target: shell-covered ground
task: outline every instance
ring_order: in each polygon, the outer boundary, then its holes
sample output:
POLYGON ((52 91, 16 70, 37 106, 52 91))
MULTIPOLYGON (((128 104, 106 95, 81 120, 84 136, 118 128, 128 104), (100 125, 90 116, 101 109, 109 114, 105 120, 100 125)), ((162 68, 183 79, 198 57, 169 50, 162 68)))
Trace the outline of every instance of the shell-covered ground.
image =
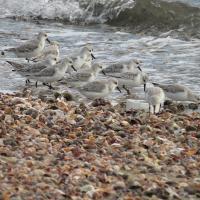
POLYGON ((7 200, 58 199, 87 200, 91 199, 102 200, 178 199, 200 199, 200 113, 194 112, 189 114, 175 113, 168 109, 158 115, 150 115, 142 111, 135 110, 127 112, 121 106, 113 106, 108 102, 103 100, 95 101, 89 105, 67 102, 61 99, 52 99, 44 101, 28 94, 0 94, 0 199, 7 200))

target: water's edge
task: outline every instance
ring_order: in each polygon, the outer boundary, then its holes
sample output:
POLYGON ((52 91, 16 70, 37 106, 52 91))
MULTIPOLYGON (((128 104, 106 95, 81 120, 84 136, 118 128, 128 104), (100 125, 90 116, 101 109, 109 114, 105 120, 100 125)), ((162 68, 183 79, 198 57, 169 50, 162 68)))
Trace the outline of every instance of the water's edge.
MULTIPOLYGON (((138 59, 142 61, 142 67, 144 71, 149 74, 151 81, 165 83, 179 83, 187 86, 199 94, 199 86, 200 82, 199 71, 200 67, 199 62, 199 51, 200 53, 199 39, 189 40, 174 39, 166 34, 157 37, 138 34, 131 34, 120 31, 114 27, 104 25, 82 26, 66 25, 59 23, 46 23, 39 20, 39 24, 35 23, 2 19, 4 20, 0 20, 0 50, 21 44, 23 40, 31 38, 40 31, 44 31, 48 33, 50 40, 55 40, 60 43, 61 57, 75 53, 84 45, 87 43, 93 44, 95 55, 98 58, 94 61, 101 63, 105 67, 112 63, 121 62, 125 63, 132 59, 138 59)), ((15 91, 24 87, 24 78, 12 71, 12 67, 4 61, 9 60, 14 60, 19 62, 23 62, 23 59, 18 59, 13 56, 15 55, 8 54, 5 56, 0 57, 0 68, 1 80, 0 78, 1 91, 15 91)), ((137 94, 143 94, 143 87, 133 91, 137 94)), ((66 88, 64 85, 64 91, 66 88)), ((117 92, 116 95, 120 95, 117 92)))

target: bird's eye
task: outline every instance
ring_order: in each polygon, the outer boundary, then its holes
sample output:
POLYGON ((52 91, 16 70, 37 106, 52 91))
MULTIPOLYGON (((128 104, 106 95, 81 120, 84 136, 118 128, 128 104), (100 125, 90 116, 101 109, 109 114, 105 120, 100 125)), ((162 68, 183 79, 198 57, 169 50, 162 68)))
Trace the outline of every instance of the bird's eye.
POLYGON ((47 37, 47 34, 45 34, 45 37, 47 37))
POLYGON ((58 59, 54 58, 55 61, 58 59))
POLYGON ((117 84, 116 80, 114 83, 117 85, 117 84))

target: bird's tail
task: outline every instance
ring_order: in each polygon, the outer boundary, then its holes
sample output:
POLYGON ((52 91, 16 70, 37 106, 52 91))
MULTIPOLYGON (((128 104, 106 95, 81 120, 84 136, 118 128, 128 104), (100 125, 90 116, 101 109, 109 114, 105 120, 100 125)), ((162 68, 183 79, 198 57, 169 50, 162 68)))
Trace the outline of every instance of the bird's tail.
POLYGON ((156 86, 160 86, 160 84, 152 82, 153 85, 156 86))
MULTIPOLYGON (((5 61, 11 65, 17 70, 22 68, 22 65, 18 63, 10 61, 5 61)), ((14 69, 13 71, 15 71, 14 69)))
MULTIPOLYGON (((13 66, 13 62, 9 61, 5 61, 8 63, 13 66)), ((14 68, 12 71, 16 71, 14 68)))
POLYGON ((5 61, 8 63, 13 66, 14 64, 14 62, 10 61, 5 61))
POLYGON ((5 49, 1 51, 1 55, 4 56, 5 54, 5 52, 10 52, 15 51, 15 48, 7 48, 9 49, 5 49))
POLYGON ((7 48, 9 49, 4 49, 4 53, 6 50, 7 52, 11 51, 15 51, 15 48, 7 48))

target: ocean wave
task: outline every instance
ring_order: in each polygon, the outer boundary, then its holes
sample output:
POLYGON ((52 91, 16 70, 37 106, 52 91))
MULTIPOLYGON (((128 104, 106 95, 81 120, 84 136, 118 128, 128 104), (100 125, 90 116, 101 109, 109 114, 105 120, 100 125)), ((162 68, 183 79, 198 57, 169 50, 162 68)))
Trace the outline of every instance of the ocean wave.
POLYGON ((170 2, 158 0, 136 0, 134 7, 130 9, 126 9, 119 14, 119 15, 112 19, 108 21, 109 24, 116 25, 132 27, 132 28, 136 27, 140 27, 140 30, 150 30, 147 28, 152 28, 155 30, 169 31, 170 30, 176 30, 176 33, 181 32, 186 34, 190 36, 199 37, 200 29, 200 7, 196 6, 196 7, 191 5, 180 2, 170 2))
MULTIPOLYGON (((199 34, 200 24, 200 5, 194 0, 187 1, 187 4, 180 2, 173 2, 170 0, 115 0, 110 1, 106 0, 36 0, 0 0, 0 18, 4 18, 6 17, 18 19, 44 19, 62 21, 66 22, 83 24, 100 23, 107 23, 113 25, 130 27, 133 28, 138 26, 142 28, 155 27, 160 30, 164 30, 179 29, 184 27, 184 31, 188 30, 193 34, 199 34), (194 4, 188 4, 188 2, 194 2, 194 4)), ((178 0, 184 2, 184 0, 178 0)))

